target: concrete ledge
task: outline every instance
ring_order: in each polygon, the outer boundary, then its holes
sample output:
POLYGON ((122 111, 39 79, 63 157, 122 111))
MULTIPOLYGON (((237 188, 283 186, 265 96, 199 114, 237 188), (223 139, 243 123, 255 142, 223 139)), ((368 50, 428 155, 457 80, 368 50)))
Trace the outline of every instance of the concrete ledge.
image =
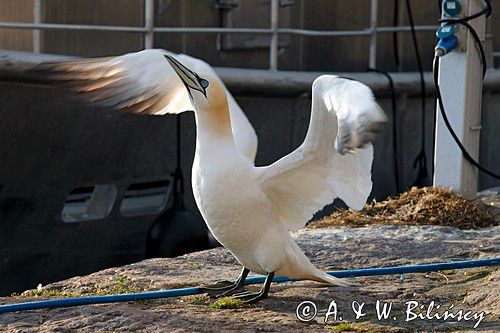
MULTIPOLYGON (((478 329, 492 332, 500 329, 497 318, 500 313, 499 269, 492 267, 435 273, 355 278, 350 287, 339 287, 304 281, 272 285, 270 297, 254 305, 231 309, 213 309, 208 305, 215 300, 202 295, 146 301, 0 314, 0 331, 56 331, 77 330, 85 331, 156 332, 189 331, 199 332, 232 331, 255 332, 326 332, 341 331, 338 318, 335 323, 332 316, 325 325, 324 317, 331 301, 336 300, 339 313, 348 328, 358 327, 358 331, 397 332, 471 330, 476 321, 447 321, 434 319, 405 321, 406 302, 415 301, 424 306, 423 314, 431 301, 441 305, 440 314, 454 304, 454 312, 463 309, 474 313, 484 311, 488 313, 478 329), (309 322, 301 322, 296 317, 295 310, 302 301, 313 301, 317 307, 319 315, 309 322), (377 300, 393 304, 390 319, 377 321, 375 306, 377 300), (364 302, 365 317, 356 320, 350 306, 353 301, 364 302)), ((293 236, 318 268, 329 270, 450 261, 494 257, 498 251, 496 244, 500 227, 465 231, 449 227, 372 225, 362 228, 303 229, 293 236)), ((98 293, 117 293, 177 288, 211 283, 221 279, 231 279, 237 276, 240 268, 226 249, 217 248, 174 258, 162 258, 146 260, 135 264, 109 269, 51 284, 37 290, 27 291, 22 298, 0 298, 0 303, 27 301, 37 294, 43 298, 98 293)), ((246 289, 255 290, 260 287, 256 285, 246 289)))

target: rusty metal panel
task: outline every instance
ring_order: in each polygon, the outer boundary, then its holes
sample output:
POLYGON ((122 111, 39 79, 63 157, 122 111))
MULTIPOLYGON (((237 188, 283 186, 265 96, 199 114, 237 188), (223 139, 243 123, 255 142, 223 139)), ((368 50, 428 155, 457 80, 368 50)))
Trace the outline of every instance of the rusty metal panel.
MULTIPOLYGON (((108 25, 143 26, 143 0, 76 0, 72 1, 58 0, 45 0, 45 22, 50 23, 85 24, 108 25)), ((114 32, 55 31, 47 31, 43 34, 45 39, 44 52, 49 53, 88 56, 99 56, 125 53, 142 49, 143 45, 143 36, 137 34, 114 32)))
MULTIPOLYGON (((0 21, 19 22, 33 22, 33 0, 2 0, 0 3, 0 21)), ((28 30, 6 29, 0 29, 0 48, 11 49, 25 51, 32 51, 33 45, 32 39, 33 33, 28 30)))
MULTIPOLYGON (((270 0, 155 0, 155 25, 159 27, 214 27, 227 26, 268 28, 270 19, 270 0)), ((279 57, 279 69, 290 70, 346 71, 364 71, 368 65, 368 37, 309 37, 283 34, 280 38, 279 57)), ((201 58, 216 66, 255 68, 269 68, 269 49, 264 46, 270 36, 234 35, 171 33, 156 33, 154 46, 178 52, 185 52, 201 58)), ((346 1, 316 0, 302 0, 286 1, 282 0, 279 12, 280 27, 325 30, 357 30, 369 28, 370 0, 346 1)), ((144 0, 77 0, 73 1, 55 0, 46 0, 45 22, 143 26, 144 0)), ((87 56, 118 54, 142 49, 144 37, 137 33, 107 32, 46 31, 45 52, 87 56)), ((392 33, 378 33, 377 68, 393 71, 411 71, 416 69, 415 56, 409 32, 398 34, 401 59, 401 65, 397 67, 394 58, 392 33)), ((32 21, 32 0, 3 0, 0 4, 4 9, 0 14, 7 21, 19 19, 32 21)), ((32 38, 31 32, 0 29, 0 48, 31 50, 32 38)), ((412 5, 417 24, 434 25, 439 17, 437 5, 414 3, 412 5)), ((431 68, 431 53, 435 40, 432 30, 417 33, 426 71, 431 68)), ((379 0, 378 26, 392 26, 394 0, 379 0)), ((400 25, 408 25, 405 6, 402 2, 399 9, 400 25)), ((490 31, 494 32, 498 24, 494 13, 490 23, 490 31)), ((491 42, 500 48, 497 38, 491 42)))

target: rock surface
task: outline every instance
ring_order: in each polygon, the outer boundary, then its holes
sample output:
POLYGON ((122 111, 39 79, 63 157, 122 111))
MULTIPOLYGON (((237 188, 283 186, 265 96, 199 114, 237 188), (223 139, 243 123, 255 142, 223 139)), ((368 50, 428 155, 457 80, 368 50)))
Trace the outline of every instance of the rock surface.
MULTIPOLYGON (((453 304, 452 313, 462 310, 476 312, 487 311, 486 317, 478 327, 483 331, 500 331, 500 273, 497 268, 478 268, 474 269, 396 276, 365 277, 354 279, 351 287, 334 287, 311 282, 291 282, 273 285, 269 298, 256 304, 233 309, 214 309, 208 306, 213 301, 206 294, 168 299, 0 314, 0 330, 12 332, 53 331, 115 331, 126 332, 241 331, 245 332, 348 331, 474 331, 473 327, 477 320, 454 322, 434 319, 406 321, 406 302, 414 300, 427 306, 432 300, 441 305, 441 314, 453 304), (306 300, 314 302, 318 310, 318 317, 308 322, 300 322, 295 315, 297 305, 306 300), (392 315, 386 320, 376 320, 375 301, 393 302, 392 315), (336 301, 339 313, 345 323, 341 325, 331 319, 324 324, 324 316, 332 299, 336 301), (351 307, 353 301, 366 303, 363 310, 368 315, 356 320, 351 307)), ((331 270, 451 261, 498 257, 500 246, 500 227, 477 230, 464 231, 449 227, 372 225, 368 227, 354 229, 347 227, 301 230, 293 236, 316 266, 324 270, 331 270)), ((19 297, 0 298, 1 304, 32 300, 29 295, 67 295, 87 293, 157 290, 200 285, 215 281, 235 278, 241 269, 227 250, 219 248, 170 259, 153 259, 122 267, 104 270, 84 277, 76 277, 46 286, 37 291, 30 291, 19 297)), ((247 289, 254 290, 259 286, 248 286, 247 289)))

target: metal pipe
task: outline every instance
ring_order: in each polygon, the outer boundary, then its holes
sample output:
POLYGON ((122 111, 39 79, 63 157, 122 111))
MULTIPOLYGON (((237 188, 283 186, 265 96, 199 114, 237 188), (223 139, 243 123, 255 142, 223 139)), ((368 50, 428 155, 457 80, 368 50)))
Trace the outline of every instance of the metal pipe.
POLYGON ((144 37, 144 47, 145 49, 149 49, 153 48, 154 44, 154 0, 144 0, 144 21, 145 25, 144 27, 146 31, 144 37))
MULTIPOLYGON (((358 72, 342 73, 320 72, 276 71, 252 69, 231 68, 223 67, 215 67, 217 73, 233 94, 252 95, 297 96, 306 93, 310 93, 313 81, 318 77, 325 74, 333 74, 354 79, 363 83, 370 87, 378 97, 390 97, 390 92, 388 82, 386 78, 379 74, 371 72, 358 72)), ((412 97, 416 96, 420 96, 420 77, 418 72, 396 72, 390 74, 393 78, 396 96, 407 95, 412 97)), ((487 71, 484 81, 484 85, 483 90, 489 92, 500 92, 500 70, 494 70, 492 69, 487 71)), ((424 77, 426 85, 426 97, 433 97, 435 93, 432 72, 425 72, 424 77)))
MULTIPOLYGON (((34 0, 33 7, 33 20, 34 24, 40 24, 42 21, 42 1, 44 0, 34 0)), ((38 29, 34 29, 32 34, 33 42, 33 52, 36 53, 40 53, 42 48, 41 43, 41 36, 42 32, 38 29)))
POLYGON ((278 70, 278 39, 279 35, 278 31, 279 19, 279 0, 271 0, 271 19, 270 26, 272 34, 270 42, 269 52, 270 62, 270 70, 278 70))
POLYGON ((359 36, 369 36, 371 33, 369 29, 352 31, 331 31, 309 30, 305 29, 283 28, 278 29, 278 33, 289 34, 301 35, 306 36, 331 37, 359 36))
MULTIPOLYGON (((388 27, 377 27, 377 33, 383 33, 402 32, 411 32, 411 26, 402 26, 394 27, 390 26, 388 27)), ((440 27, 437 25, 422 25, 420 26, 415 26, 415 31, 430 31, 434 32, 440 27)))
MULTIPOLYGON (((111 31, 137 33, 148 33, 147 27, 119 26, 87 25, 42 23, 38 24, 32 23, 8 22, 0 22, 0 28, 27 29, 50 30, 78 30, 101 31, 111 31)), ((267 34, 272 35, 274 30, 263 28, 228 28, 206 27, 154 27, 152 30, 156 33, 238 33, 267 34)), ((347 31, 329 31, 286 28, 277 28, 278 34, 291 34, 309 36, 341 37, 358 36, 370 36, 370 29, 347 31)), ((410 32, 410 27, 404 26, 399 27, 377 27, 377 33, 404 32, 410 32)), ((416 31, 434 31, 438 26, 416 26, 416 31)))
POLYGON ((272 29, 248 28, 228 28, 206 27, 155 27, 153 32, 166 33, 240 33, 263 34, 272 34, 272 29))
POLYGON ((40 24, 29 23, 7 22, 0 22, 0 28, 30 29, 49 30, 77 30, 100 31, 116 31, 125 32, 144 33, 148 31, 143 27, 112 26, 92 25, 61 24, 40 23, 40 24))
POLYGON ((371 0, 370 17, 370 31, 369 54, 369 68, 376 68, 377 58, 377 35, 378 13, 378 0, 371 0))
MULTIPOLYGON (((288 97, 301 95, 305 93, 310 93, 312 84, 317 77, 326 74, 333 74, 351 78, 365 84, 371 88, 378 97, 386 97, 390 95, 388 83, 386 78, 376 73, 369 72, 349 73, 307 72, 285 71, 278 71, 217 67, 216 72, 234 95, 251 95, 260 96, 264 95, 288 97)), ((409 96, 417 96, 420 94, 419 79, 418 73, 410 72, 402 73, 390 73, 393 78, 396 92, 398 96, 405 94, 409 96)), ((433 96, 433 90, 432 77, 431 73, 425 73, 427 97, 433 96)), ((488 84, 488 75, 484 84, 488 84)), ((500 71, 498 73, 500 77, 500 71)))

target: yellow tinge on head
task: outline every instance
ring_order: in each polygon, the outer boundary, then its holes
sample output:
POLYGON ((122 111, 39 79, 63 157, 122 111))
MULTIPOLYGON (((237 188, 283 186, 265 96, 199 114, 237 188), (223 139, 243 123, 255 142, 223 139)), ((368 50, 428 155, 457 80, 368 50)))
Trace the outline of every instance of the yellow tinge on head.
POLYGON ((196 73, 192 71, 183 65, 177 60, 171 56, 165 55, 165 57, 186 87, 196 107, 200 109, 196 111, 209 113, 212 125, 217 132, 231 133, 231 128, 226 89, 225 88, 218 78, 209 74, 206 78, 202 78, 196 73), (194 91, 200 92, 204 97, 193 95, 194 91))

